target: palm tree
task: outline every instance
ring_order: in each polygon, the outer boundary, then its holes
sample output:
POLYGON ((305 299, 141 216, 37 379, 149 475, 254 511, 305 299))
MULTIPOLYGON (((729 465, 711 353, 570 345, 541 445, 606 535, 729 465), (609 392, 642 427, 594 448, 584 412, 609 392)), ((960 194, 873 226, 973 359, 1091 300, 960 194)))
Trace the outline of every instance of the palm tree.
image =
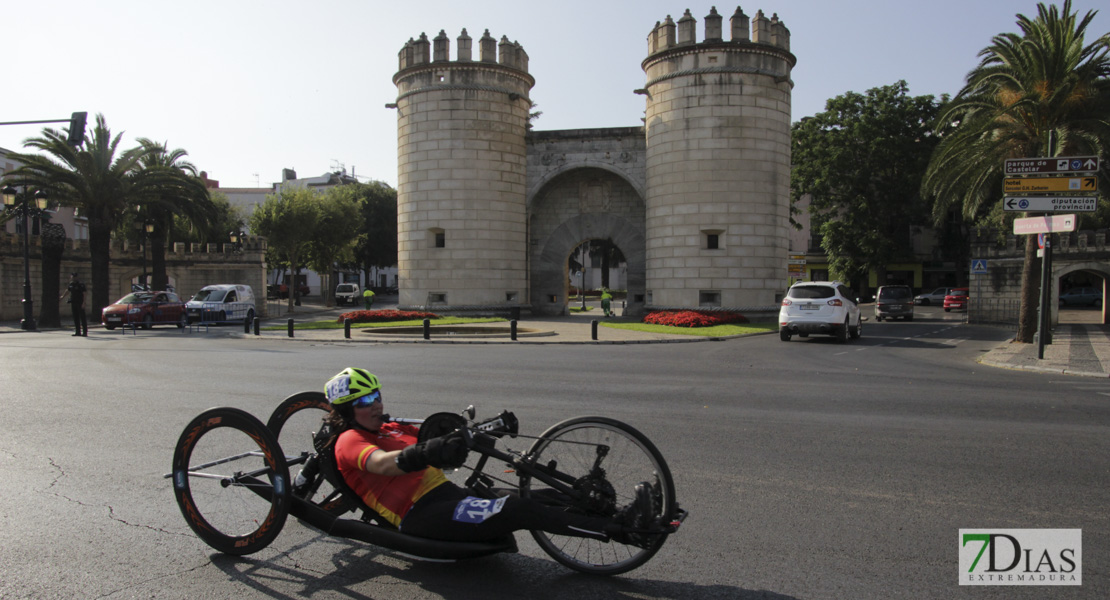
POLYGON ((24 146, 39 150, 44 154, 17 154, 12 157, 24 164, 12 173, 28 181, 34 187, 45 190, 51 198, 62 205, 74 207, 88 220, 92 286, 90 311, 95 317, 109 302, 110 237, 120 217, 128 207, 141 197, 148 186, 156 183, 162 174, 154 173, 145 177, 135 177, 141 160, 150 150, 141 146, 119 152, 122 133, 113 137, 102 114, 98 114, 95 127, 86 136, 82 147, 73 147, 67 143, 67 133, 45 127, 41 136, 25 140, 24 146))
MULTIPOLYGON (((969 222, 974 222, 1001 198, 1003 159, 1080 154, 1104 154, 1110 141, 1110 34, 1105 34, 1086 46, 1083 37, 1096 12, 1090 11, 1080 20, 1071 10, 1071 0, 1066 0, 1062 10, 1039 3, 1036 19, 1017 15, 1022 34, 1006 33, 993 37, 992 44, 980 52, 981 63, 968 74, 965 86, 941 112, 936 129, 941 138, 922 183, 923 193, 934 196, 933 219, 939 224, 951 209, 958 207, 969 222), (1050 136, 1057 141, 1050 146, 1050 136)), ((1017 340, 1031 343, 1036 326, 1036 240, 1027 235, 1022 281, 1022 304, 1017 340)), ((1110 170, 1105 165, 1100 174, 1106 184, 1110 170)))
POLYGON ((147 238, 151 251, 152 289, 165 289, 168 281, 165 265, 165 255, 168 233, 172 229, 175 216, 180 216, 193 226, 202 227, 217 217, 217 211, 202 180, 198 177, 196 167, 184 159, 188 154, 182 149, 167 150, 167 144, 154 142, 146 138, 138 138, 140 145, 149 150, 139 161, 140 169, 133 177, 157 179, 158 185, 145 187, 149 191, 135 208, 138 223, 152 225, 153 229, 147 238))

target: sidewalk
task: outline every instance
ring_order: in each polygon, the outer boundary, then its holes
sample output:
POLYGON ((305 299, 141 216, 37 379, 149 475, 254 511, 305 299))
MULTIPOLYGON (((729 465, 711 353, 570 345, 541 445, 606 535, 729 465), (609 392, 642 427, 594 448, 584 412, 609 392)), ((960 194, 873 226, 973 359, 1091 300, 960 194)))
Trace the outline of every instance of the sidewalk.
MULTIPOLYGON (((430 339, 425 340, 420 330, 404 336, 370 332, 364 329, 352 328, 350 340, 345 338, 343 329, 295 331, 291 340, 285 328, 273 331, 261 331, 259 336, 244 333, 240 326, 213 327, 210 331, 224 335, 249 339, 283 340, 324 343, 515 344, 606 344, 693 343, 718 341, 722 338, 641 332, 598 326, 596 341, 593 332, 592 320, 604 321, 598 309, 586 313, 560 317, 535 317, 519 321, 517 340, 511 340, 508 322, 468 325, 467 330, 487 329, 490 333, 470 332, 449 334, 432 327, 430 339)), ((1110 325, 1084 323, 1058 325, 1054 333, 1052 343, 1044 346, 1044 359, 1037 359, 1038 345, 1003 342, 977 360, 990 367, 1101 378, 1110 378, 1110 325)), ((297 321, 312 321, 337 318, 341 314, 358 307, 328 308, 305 300, 292 316, 297 321)), ((263 327, 279 327, 287 323, 289 316, 284 314, 263 320, 263 327)), ((21 333, 20 322, 0 322, 0 333, 21 333)), ((43 331, 70 334, 69 318, 63 318, 63 327, 43 331)), ((97 324, 90 328, 92 335, 119 335, 119 332, 106 332, 97 324)), ((396 308, 393 304, 384 303, 374 308, 396 308)))

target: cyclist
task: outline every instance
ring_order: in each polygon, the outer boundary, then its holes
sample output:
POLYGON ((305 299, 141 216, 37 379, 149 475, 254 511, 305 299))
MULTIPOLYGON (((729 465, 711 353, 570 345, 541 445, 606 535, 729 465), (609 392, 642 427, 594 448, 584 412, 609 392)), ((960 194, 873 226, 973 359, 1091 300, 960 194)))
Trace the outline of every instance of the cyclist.
POLYGON ((625 529, 644 529, 652 519, 653 505, 650 486, 647 482, 636 485, 634 501, 612 519, 569 513, 514 494, 492 500, 481 498, 447 480, 441 468, 462 466, 469 451, 461 435, 448 435, 417 444, 418 427, 385 421, 380 379, 363 369, 348 367, 326 383, 325 393, 332 407, 329 423, 338 436, 334 447, 339 470, 345 482, 371 508, 404 533, 426 538, 453 541, 483 541, 496 539, 517 530, 540 530, 554 534, 641 545, 651 541, 641 535, 626 533, 625 529))

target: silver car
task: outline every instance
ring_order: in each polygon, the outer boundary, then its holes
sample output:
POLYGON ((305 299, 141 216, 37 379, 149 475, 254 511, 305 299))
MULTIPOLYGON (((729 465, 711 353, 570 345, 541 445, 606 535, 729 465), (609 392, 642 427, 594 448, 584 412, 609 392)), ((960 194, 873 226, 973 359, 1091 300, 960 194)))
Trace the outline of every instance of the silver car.
POLYGON ((906 320, 913 320, 914 314, 914 301, 911 288, 904 285, 889 285, 880 287, 876 295, 875 310, 875 319, 880 322, 884 319, 902 318, 906 320))
POLYGON ((833 335, 841 344, 849 338, 856 339, 862 335, 862 318, 856 295, 846 286, 839 282, 800 282, 793 285, 782 302, 779 315, 780 337, 781 341, 789 341, 794 334, 805 337, 811 334, 833 335))
POLYGON ((943 305, 944 298, 952 288, 946 287, 939 287, 930 292, 924 293, 919 295, 914 298, 914 304, 917 304, 926 306, 933 305, 943 305))

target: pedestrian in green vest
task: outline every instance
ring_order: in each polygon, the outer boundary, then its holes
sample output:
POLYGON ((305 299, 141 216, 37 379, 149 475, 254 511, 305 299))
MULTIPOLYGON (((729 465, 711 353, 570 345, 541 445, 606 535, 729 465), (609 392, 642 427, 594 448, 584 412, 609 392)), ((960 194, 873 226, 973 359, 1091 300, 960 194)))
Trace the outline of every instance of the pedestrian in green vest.
POLYGON ((370 310, 373 304, 374 292, 368 288, 363 291, 363 297, 365 308, 366 310, 370 310))
POLYGON ((608 290, 603 288, 601 296, 601 305, 605 317, 609 317, 612 316, 611 310, 610 310, 612 297, 608 290))

